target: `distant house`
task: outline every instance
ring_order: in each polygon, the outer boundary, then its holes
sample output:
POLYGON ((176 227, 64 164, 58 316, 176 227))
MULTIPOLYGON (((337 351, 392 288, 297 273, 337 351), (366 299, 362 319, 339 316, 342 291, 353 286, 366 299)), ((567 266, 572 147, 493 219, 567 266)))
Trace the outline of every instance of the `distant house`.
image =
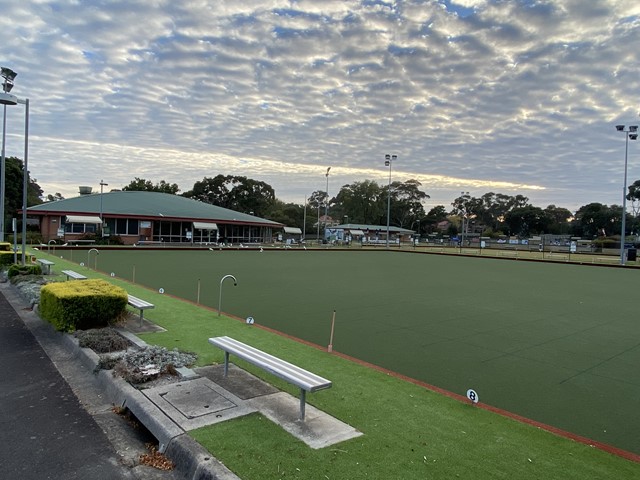
POLYGON ((128 245, 146 241, 199 244, 220 242, 231 243, 248 243, 271 242, 284 225, 273 221, 179 196, 164 193, 140 191, 114 191, 106 193, 86 193, 74 198, 45 203, 27 208, 28 217, 38 219, 41 233, 45 242, 56 239, 72 242, 90 234, 117 235, 128 245))

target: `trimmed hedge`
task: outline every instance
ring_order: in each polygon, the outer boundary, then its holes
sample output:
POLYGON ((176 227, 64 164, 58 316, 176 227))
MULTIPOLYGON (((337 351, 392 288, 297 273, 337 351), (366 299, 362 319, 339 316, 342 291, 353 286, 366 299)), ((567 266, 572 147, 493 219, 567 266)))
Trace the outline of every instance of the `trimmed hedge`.
POLYGON ((57 330, 66 332, 104 327, 119 320, 126 314, 127 294, 125 290, 100 279, 91 279, 52 283, 43 286, 41 290, 39 312, 41 317, 51 323, 57 330))
POLYGON ((42 275, 42 270, 40 265, 25 265, 13 264, 9 267, 7 275, 10 279, 16 276, 21 275, 42 275))
POLYGON ((13 264, 14 260, 14 253, 12 252, 0 251, 0 266, 10 265, 13 264))

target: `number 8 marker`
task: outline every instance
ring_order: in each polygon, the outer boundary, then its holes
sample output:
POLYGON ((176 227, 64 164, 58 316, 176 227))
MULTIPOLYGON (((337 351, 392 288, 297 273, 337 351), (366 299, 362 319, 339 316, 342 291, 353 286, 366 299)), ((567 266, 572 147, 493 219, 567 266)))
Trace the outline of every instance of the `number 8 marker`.
POLYGON ((472 403, 477 404, 479 400, 478 394, 472 389, 469 389, 466 394, 467 397, 472 403))

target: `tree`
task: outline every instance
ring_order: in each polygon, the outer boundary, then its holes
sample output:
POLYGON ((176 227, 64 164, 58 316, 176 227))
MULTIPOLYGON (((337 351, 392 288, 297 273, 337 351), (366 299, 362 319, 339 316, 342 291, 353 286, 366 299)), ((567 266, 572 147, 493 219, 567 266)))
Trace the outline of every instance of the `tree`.
POLYGON ((557 234, 568 234, 570 227, 570 222, 573 216, 571 212, 565 208, 557 207, 554 205, 548 205, 544 211, 550 220, 548 233, 557 234))
POLYGON ((276 199, 269 208, 264 217, 265 218, 292 227, 297 227, 304 231, 303 225, 304 215, 303 206, 293 203, 285 203, 280 200, 276 199))
POLYGON ((185 192, 183 196, 240 212, 249 213, 258 216, 264 216, 275 200, 275 193, 272 187, 264 182, 253 180, 243 176, 228 176, 218 175, 212 178, 206 177, 201 181, 195 183, 192 190, 185 192))
POLYGON ((541 234, 548 230, 548 228, 552 221, 541 208, 528 205, 523 207, 518 207, 511 210, 505 215, 505 222, 511 234, 516 234, 522 238, 526 238, 533 234, 541 234))
POLYGON ((45 199, 46 202, 51 202, 63 200, 66 199, 58 192, 54 193, 56 194, 48 194, 45 199))
POLYGON ((385 196, 382 189, 376 182, 368 180, 345 185, 341 188, 335 199, 334 205, 341 215, 347 215, 350 223, 361 224, 382 224, 386 209, 385 196))
POLYGON ((627 200, 631 201, 632 213, 634 217, 638 216, 640 212, 640 180, 637 180, 631 184, 628 188, 628 193, 626 197, 627 200))
POLYGON ((308 206, 312 209, 316 209, 320 208, 323 209, 328 201, 329 197, 325 191, 314 191, 308 199, 307 202, 308 206))
POLYGON ((610 207, 599 203, 591 203, 581 207, 576 213, 576 220, 572 225, 572 233, 577 236, 591 237, 598 236, 616 235, 621 229, 621 223, 622 207, 614 205, 610 207))
POLYGON ((425 215, 424 208, 422 202, 431 197, 419 189, 421 182, 411 179, 404 182, 393 182, 391 185, 391 193, 392 191, 390 216, 394 225, 401 227, 413 227, 415 223, 425 215))
POLYGON ((527 206, 529 202, 528 198, 522 195, 510 196, 503 194, 490 192, 485 194, 480 198, 481 202, 476 213, 483 224, 491 228, 495 231, 499 231, 503 224, 506 214, 515 208, 519 208, 527 206))
POLYGON ((439 205, 432 208, 421 221, 421 229, 429 233, 433 233, 436 229, 437 224, 442 221, 447 220, 447 212, 445 206, 439 205))
POLYGON ((146 180, 138 177, 134 177, 136 178, 128 185, 122 188, 122 190, 127 191, 148 191, 172 194, 174 195, 178 193, 180 189, 176 183, 170 184, 164 180, 162 180, 158 183, 154 184, 149 180, 146 180))
MULTIPOLYGON (((24 166, 23 161, 15 157, 5 157, 5 197, 5 218, 4 220, 5 230, 10 227, 12 218, 18 218, 18 211, 22 209, 23 203, 23 181, 24 166)), ((28 171, 27 173, 27 207, 43 203, 41 197, 44 192, 36 182, 36 179, 31 179, 28 171)))

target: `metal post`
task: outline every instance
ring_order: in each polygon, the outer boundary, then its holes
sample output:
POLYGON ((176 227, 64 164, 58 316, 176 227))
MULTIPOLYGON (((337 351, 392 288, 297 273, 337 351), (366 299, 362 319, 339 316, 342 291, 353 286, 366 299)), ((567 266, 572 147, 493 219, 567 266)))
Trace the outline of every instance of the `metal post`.
POLYGON ((305 194, 304 201, 303 221, 303 228, 302 241, 303 239, 306 243, 306 220, 307 202, 307 198, 305 194))
POLYGON ((328 167, 326 173, 326 187, 325 214, 324 231, 324 235, 326 238, 327 221, 328 211, 329 195, 328 188, 329 178, 329 174, 331 167, 328 167))
POLYGON ((620 251, 620 264, 625 266, 625 250, 626 228, 626 207, 627 185, 628 148, 629 139, 636 140, 638 136, 638 125, 632 125, 627 128, 625 125, 616 125, 616 130, 625 133, 625 152, 624 171, 623 196, 621 226, 620 251))
POLYGON ((305 390, 301 388, 300 391, 300 421, 304 421, 305 417, 306 397, 306 392, 305 390))
POLYGON ((228 374, 229 358, 229 352, 227 351, 225 351, 224 356, 225 356, 224 371, 224 377, 226 378, 228 374))
POLYGON ((386 237, 386 248, 389 249, 390 224, 390 211, 391 189, 391 180, 392 162, 397 159, 397 155, 385 154, 385 166, 389 166, 388 192, 387 207, 387 214, 386 237))
POLYGON ((626 229, 626 201, 627 179, 628 151, 628 146, 629 134, 625 132, 625 151, 624 170, 623 193, 622 215, 621 224, 620 252, 620 264, 625 266, 625 251, 626 229))
POLYGON ((221 312, 222 292, 222 286, 225 279, 229 278, 233 279, 234 283, 234 286, 237 286, 237 282, 236 278, 232 275, 224 275, 220 281, 219 296, 218 316, 220 316, 221 312))
POLYGON ((105 183, 101 178, 100 184, 101 188, 100 195, 100 218, 101 222, 100 237, 104 237, 104 230, 103 209, 103 188, 104 186, 108 186, 108 183, 105 183))
POLYGON ((28 178, 29 174, 28 167, 28 153, 29 131, 29 100, 27 97, 24 101, 25 107, 25 135, 24 152, 23 175, 23 199, 22 222, 22 240, 21 244, 22 248, 21 262, 23 266, 25 265, 26 247, 26 231, 28 199, 28 184, 29 186, 28 178))
POLYGON ((5 198, 6 194, 5 187, 5 160, 6 124, 6 103, 3 107, 3 118, 2 141, 2 145, 0 162, 0 242, 4 242, 5 238, 5 198))

